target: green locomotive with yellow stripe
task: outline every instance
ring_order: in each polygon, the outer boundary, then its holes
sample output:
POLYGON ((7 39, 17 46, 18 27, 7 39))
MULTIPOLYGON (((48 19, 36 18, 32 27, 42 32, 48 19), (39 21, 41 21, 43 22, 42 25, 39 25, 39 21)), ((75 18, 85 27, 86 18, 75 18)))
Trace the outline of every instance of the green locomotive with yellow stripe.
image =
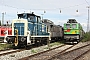
POLYGON ((69 19, 67 23, 64 23, 64 38, 65 42, 77 42, 78 43, 80 41, 84 34, 84 31, 80 23, 79 23, 74 19, 69 19))

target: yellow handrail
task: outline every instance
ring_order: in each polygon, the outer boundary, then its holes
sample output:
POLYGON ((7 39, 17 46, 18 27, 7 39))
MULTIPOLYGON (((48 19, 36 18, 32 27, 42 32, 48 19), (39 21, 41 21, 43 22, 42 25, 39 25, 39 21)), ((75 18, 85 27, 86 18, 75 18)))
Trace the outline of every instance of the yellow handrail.
POLYGON ((15 38, 15 42, 14 43, 16 47, 18 44, 18 29, 15 29, 16 37, 15 38))

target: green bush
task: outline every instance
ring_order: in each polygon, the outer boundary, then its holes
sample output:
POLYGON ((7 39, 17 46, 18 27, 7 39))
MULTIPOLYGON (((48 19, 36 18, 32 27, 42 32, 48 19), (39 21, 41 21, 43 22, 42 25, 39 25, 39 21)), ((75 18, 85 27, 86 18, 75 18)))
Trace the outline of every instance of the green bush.
POLYGON ((90 41, 90 32, 86 32, 84 35, 82 42, 90 41))

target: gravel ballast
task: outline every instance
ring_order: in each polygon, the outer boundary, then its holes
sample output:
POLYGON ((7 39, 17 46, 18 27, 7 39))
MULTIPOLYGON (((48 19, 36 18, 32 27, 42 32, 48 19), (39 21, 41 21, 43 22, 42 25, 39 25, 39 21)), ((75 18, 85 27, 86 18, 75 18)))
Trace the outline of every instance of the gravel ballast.
MULTIPOLYGON (((38 53, 38 52, 46 51, 46 50, 49 50, 47 49, 47 45, 44 46, 38 47, 37 48, 33 48, 29 50, 21 51, 21 52, 12 53, 12 54, 4 55, 4 56, 0 56, 0 60, 17 60, 23 58, 24 57, 30 56, 30 55, 38 53)), ((72 50, 73 49, 83 46, 90 43, 90 41, 89 42, 84 42, 83 44, 82 42, 79 43, 76 46, 72 47, 72 49, 69 49, 68 51, 72 50)), ((62 45, 61 43, 60 45, 56 45, 52 47, 51 48, 57 47, 58 46, 62 45)), ((63 50, 65 47, 64 48, 62 48, 60 50, 63 50)), ((67 47, 67 46, 66 47, 67 47)), ((89 55, 90 56, 90 55, 89 55)))

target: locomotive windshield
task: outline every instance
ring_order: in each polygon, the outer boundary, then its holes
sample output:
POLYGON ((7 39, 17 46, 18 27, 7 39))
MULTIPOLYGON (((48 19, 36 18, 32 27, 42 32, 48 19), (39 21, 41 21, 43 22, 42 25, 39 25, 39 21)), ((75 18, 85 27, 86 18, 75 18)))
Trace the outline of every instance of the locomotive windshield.
POLYGON ((76 24, 72 24, 72 28, 76 28, 76 24))
POLYGON ((34 16, 32 16, 28 15, 27 19, 30 20, 34 20, 34 16))
POLYGON ((70 28, 70 24, 66 24, 66 28, 70 28))

